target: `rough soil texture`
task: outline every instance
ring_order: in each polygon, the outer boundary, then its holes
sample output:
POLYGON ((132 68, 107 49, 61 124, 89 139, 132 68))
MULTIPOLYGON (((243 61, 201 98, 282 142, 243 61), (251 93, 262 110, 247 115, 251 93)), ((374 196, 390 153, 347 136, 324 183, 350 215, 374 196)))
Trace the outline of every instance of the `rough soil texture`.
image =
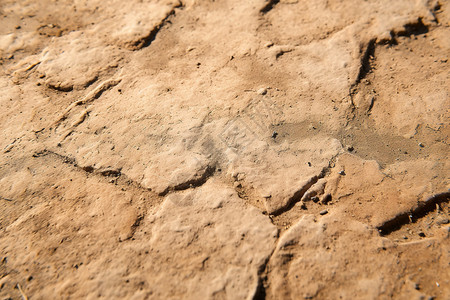
POLYGON ((76 0, 1 0, 0 13, 0 299, 434 299, 450 299, 449 150, 450 118, 450 0, 314 0, 132 0, 126 1, 76 0))

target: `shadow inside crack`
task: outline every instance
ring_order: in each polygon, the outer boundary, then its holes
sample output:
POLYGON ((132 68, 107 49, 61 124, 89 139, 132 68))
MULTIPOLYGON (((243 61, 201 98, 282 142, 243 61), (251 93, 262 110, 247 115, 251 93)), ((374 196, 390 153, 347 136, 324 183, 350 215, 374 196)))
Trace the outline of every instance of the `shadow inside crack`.
POLYGON ((382 236, 388 235, 393 232, 398 230, 404 225, 408 224, 424 217, 429 213, 437 209, 437 206, 441 203, 448 203, 450 199, 450 192, 443 192, 430 197, 426 200, 418 204, 417 208, 411 210, 411 211, 403 213, 399 215, 377 227, 377 228, 382 236))

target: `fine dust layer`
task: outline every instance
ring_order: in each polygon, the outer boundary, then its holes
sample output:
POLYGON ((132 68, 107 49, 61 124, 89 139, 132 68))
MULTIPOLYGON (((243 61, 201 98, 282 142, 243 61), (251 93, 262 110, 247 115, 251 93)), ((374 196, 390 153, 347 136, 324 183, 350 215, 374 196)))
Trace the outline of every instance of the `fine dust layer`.
POLYGON ((449 151, 450 35, 450 2, 446 0, 344 0, 250 0, 47 1, 7 0, 0 2, 0 297, 4 299, 359 299, 450 299, 449 151))

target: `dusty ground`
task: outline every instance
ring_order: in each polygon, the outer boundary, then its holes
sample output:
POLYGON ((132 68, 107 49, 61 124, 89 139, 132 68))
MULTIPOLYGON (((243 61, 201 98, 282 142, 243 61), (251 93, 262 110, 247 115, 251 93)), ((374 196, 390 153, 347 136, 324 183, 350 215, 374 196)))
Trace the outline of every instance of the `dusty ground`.
POLYGON ((450 1, 402 0, 317 0, 215 0, 92 0, 62 1, 1 0, 0 7, 0 299, 314 299, 450 299, 449 151, 450 35, 450 1))

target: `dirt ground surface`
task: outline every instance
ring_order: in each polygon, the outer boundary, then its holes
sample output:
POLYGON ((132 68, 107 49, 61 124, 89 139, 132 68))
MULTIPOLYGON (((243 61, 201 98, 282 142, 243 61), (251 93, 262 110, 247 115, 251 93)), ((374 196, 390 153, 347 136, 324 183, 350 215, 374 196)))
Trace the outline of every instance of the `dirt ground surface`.
POLYGON ((0 299, 427 299, 450 299, 449 149, 450 119, 450 0, 245 0, 70 0, 0 0, 0 299))

